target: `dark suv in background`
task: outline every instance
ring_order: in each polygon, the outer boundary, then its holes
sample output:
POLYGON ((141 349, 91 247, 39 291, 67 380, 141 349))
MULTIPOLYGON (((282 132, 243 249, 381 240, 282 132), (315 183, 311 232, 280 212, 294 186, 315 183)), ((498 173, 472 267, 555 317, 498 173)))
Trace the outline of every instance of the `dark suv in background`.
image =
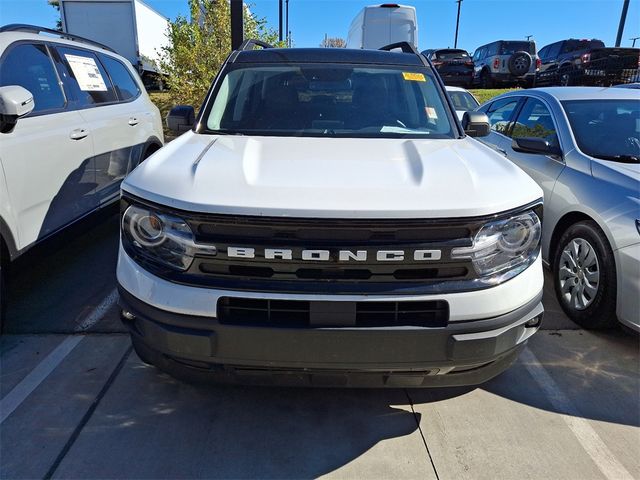
POLYGON ((471 57, 467 51, 460 49, 431 49, 421 52, 425 57, 429 58, 446 85, 455 85, 468 88, 472 87, 474 68, 474 63, 471 57))
POLYGON ((556 42, 542 48, 539 53, 541 65, 536 77, 536 85, 559 85, 563 86, 576 85, 608 85, 638 81, 640 62, 640 49, 634 48, 607 48, 601 40, 594 39, 588 40, 569 39, 556 42))
POLYGON ((500 40, 478 47, 473 55, 474 68, 473 82, 484 88, 490 88, 498 85, 511 86, 519 85, 529 87, 533 86, 537 69, 540 63, 537 54, 535 41, 510 41, 500 40))

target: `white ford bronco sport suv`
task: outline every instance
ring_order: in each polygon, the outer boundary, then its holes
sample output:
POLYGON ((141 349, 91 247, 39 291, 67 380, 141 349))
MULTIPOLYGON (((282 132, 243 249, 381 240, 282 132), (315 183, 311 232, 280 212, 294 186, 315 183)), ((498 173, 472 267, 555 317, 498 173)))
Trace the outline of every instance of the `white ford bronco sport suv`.
MULTIPOLYGON (((163 145, 162 121, 159 111, 150 100, 137 73, 128 61, 108 48, 89 40, 30 25, 8 25, 0 28, 0 292, 3 286, 3 273, 9 262, 61 229, 94 211, 118 201, 121 181, 138 163, 163 145)), ((0 320, 7 300, 0 294, 0 320)))
POLYGON ((171 128, 189 130, 138 167, 122 184, 121 246, 117 270, 123 319, 141 359, 180 377, 247 382, 370 387, 412 387, 474 384, 486 381, 508 367, 541 323, 543 278, 540 254, 542 191, 518 167, 470 137, 489 133, 486 115, 468 112, 461 125, 433 66, 407 43, 391 45, 379 51, 340 49, 275 49, 251 40, 230 55, 215 80, 196 119, 192 107, 176 107, 167 118, 171 128))

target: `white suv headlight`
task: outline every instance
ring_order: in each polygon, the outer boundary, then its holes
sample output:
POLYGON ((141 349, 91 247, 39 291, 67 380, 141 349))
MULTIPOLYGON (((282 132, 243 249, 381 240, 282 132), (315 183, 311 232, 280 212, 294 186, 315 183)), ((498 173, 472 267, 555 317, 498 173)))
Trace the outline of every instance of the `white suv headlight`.
POLYGON ((216 255, 216 247, 196 244, 192 230, 186 222, 178 217, 154 211, 149 209, 133 205, 127 208, 122 219, 122 237, 123 245, 128 252, 137 254, 175 269, 182 270, 188 269, 197 253, 216 255))
POLYGON ((475 269, 480 276, 491 276, 506 271, 514 275, 524 270, 537 258, 540 249, 541 231, 541 221, 534 211, 518 214, 510 218, 492 221, 484 225, 476 235, 472 247, 460 247, 452 250, 452 259, 471 259, 475 269))

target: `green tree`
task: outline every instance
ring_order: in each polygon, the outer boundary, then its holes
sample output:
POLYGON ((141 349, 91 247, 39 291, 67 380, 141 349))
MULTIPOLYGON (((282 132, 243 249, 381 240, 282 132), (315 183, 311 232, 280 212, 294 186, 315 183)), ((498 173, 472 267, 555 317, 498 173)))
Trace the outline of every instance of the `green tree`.
MULTIPOLYGON (((59 15, 60 9, 60 5, 59 0, 47 0, 48 5, 49 5, 57 10, 59 15)), ((59 31, 62 31, 62 22, 60 16, 56 21, 56 25, 55 29, 59 31)))
MULTIPOLYGON (((168 31, 169 45, 161 50, 162 60, 160 66, 166 77, 172 102, 176 104, 190 104, 196 106, 201 104, 214 77, 231 50, 230 5, 228 1, 204 0, 189 0, 190 19, 180 16, 170 23, 168 31)), ((244 39, 255 38, 276 45, 278 36, 274 30, 269 28, 265 19, 258 17, 251 12, 249 7, 244 7, 244 39)))

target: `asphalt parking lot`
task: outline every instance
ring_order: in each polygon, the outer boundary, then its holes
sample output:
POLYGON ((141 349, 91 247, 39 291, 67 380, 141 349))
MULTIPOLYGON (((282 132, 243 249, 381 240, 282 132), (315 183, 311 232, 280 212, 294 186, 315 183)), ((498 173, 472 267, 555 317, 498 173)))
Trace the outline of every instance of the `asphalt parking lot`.
POLYGON ((543 326, 513 368, 478 388, 426 390, 353 390, 202 386, 186 385, 139 362, 118 319, 115 288, 118 219, 114 211, 96 217, 17 261, 10 278, 7 333, 0 341, 0 478, 304 478, 324 476, 338 478, 611 479, 640 478, 640 361, 638 336, 618 330, 598 334, 580 330, 563 315, 549 288, 545 293, 546 318, 543 326))

